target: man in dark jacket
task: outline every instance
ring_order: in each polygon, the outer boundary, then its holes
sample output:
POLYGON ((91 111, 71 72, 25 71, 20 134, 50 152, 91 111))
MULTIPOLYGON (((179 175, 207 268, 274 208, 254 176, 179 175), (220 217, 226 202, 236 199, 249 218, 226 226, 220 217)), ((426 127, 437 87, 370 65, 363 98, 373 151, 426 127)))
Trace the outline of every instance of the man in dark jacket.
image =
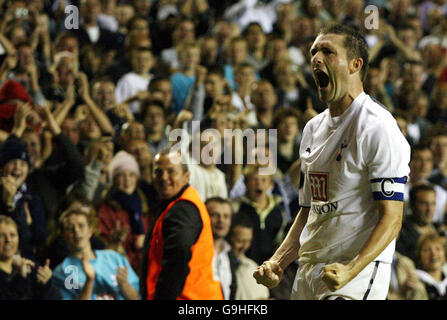
POLYGON ((141 273, 140 292, 143 299, 152 299, 171 300, 175 299, 202 300, 206 299, 219 300, 223 299, 220 283, 214 280, 212 263, 214 256, 214 248, 211 224, 208 212, 205 205, 195 189, 189 185, 189 172, 186 164, 182 164, 182 158, 180 152, 171 152, 167 149, 157 154, 154 159, 153 174, 154 187, 158 194, 160 200, 156 220, 153 226, 146 235, 143 258, 143 268, 141 273))
POLYGON ((15 221, 10 217, 0 214, 0 300, 54 300, 61 299, 52 280, 52 271, 49 267, 50 262, 48 259, 43 266, 33 261, 20 256, 18 248, 21 241, 17 225, 15 221))
POLYGON ((13 124, 11 132, 6 140, 0 147, 0 158, 1 184, 0 191, 1 195, 0 204, 0 213, 3 213, 12 218, 16 222, 21 241, 20 242, 20 253, 27 258, 36 259, 37 249, 47 239, 47 232, 46 217, 41 200, 37 194, 30 189, 26 181, 30 171, 30 160, 26 144, 20 139, 25 131, 27 115, 31 112, 31 108, 29 104, 19 104, 13 115, 13 124))

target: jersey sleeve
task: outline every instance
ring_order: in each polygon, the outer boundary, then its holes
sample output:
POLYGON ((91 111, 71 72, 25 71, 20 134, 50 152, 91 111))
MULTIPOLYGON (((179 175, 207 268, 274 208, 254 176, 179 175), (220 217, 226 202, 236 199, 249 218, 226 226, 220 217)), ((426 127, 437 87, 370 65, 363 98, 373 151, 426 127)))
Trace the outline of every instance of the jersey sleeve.
POLYGON ((300 152, 299 150, 301 161, 299 189, 298 192, 299 203, 300 207, 311 207, 311 195, 310 186, 308 178, 306 160, 305 156, 308 151, 306 150, 308 145, 309 145, 308 140, 311 133, 308 125, 306 125, 303 131, 303 134, 300 146, 300 152))
POLYGON ((389 200, 404 201, 404 188, 409 176, 410 147, 407 141, 401 132, 395 120, 391 119, 381 119, 377 121, 365 130, 365 134, 361 142, 361 149, 364 162, 367 168, 373 196, 374 200, 389 200))
POLYGON ((305 166, 303 161, 302 160, 300 174, 299 196, 299 203, 300 207, 310 207, 311 205, 311 196, 308 178, 307 174, 307 170, 305 166))

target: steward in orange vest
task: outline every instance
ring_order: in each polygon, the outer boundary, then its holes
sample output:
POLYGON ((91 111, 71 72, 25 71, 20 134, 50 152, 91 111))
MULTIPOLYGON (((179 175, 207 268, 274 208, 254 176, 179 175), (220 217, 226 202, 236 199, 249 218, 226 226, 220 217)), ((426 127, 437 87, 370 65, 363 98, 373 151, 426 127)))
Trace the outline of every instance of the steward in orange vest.
POLYGON ((162 212, 156 221, 152 229, 147 235, 145 247, 145 255, 141 279, 143 288, 140 292, 144 300, 160 299, 167 300, 171 299, 186 300, 222 300, 223 296, 220 282, 213 278, 213 268, 212 263, 215 253, 210 217, 205 205, 195 189, 188 184, 182 188, 178 194, 167 200, 162 201, 162 212))

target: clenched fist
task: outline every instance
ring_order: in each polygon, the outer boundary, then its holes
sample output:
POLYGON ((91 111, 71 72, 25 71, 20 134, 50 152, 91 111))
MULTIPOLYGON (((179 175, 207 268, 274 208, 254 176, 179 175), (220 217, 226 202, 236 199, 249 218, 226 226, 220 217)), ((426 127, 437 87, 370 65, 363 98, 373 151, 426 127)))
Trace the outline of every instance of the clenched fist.
POLYGON ((323 267, 323 274, 322 279, 326 284, 331 291, 335 291, 341 288, 349 282, 355 275, 351 271, 351 266, 338 263, 333 263, 323 267))
POLYGON ((278 262, 274 261, 265 261, 262 265, 257 268, 253 274, 254 278, 256 279, 257 283, 265 286, 270 289, 277 286, 280 282, 283 274, 283 270, 280 266, 278 262))

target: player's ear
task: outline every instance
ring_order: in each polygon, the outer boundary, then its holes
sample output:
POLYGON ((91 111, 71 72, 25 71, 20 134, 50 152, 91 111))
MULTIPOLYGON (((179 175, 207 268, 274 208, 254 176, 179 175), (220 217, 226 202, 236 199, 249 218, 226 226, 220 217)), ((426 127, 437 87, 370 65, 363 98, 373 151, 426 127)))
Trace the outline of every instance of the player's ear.
POLYGON ((362 58, 358 57, 351 60, 349 64, 349 70, 350 74, 354 74, 355 73, 360 72, 363 66, 363 62, 364 63, 362 58))

